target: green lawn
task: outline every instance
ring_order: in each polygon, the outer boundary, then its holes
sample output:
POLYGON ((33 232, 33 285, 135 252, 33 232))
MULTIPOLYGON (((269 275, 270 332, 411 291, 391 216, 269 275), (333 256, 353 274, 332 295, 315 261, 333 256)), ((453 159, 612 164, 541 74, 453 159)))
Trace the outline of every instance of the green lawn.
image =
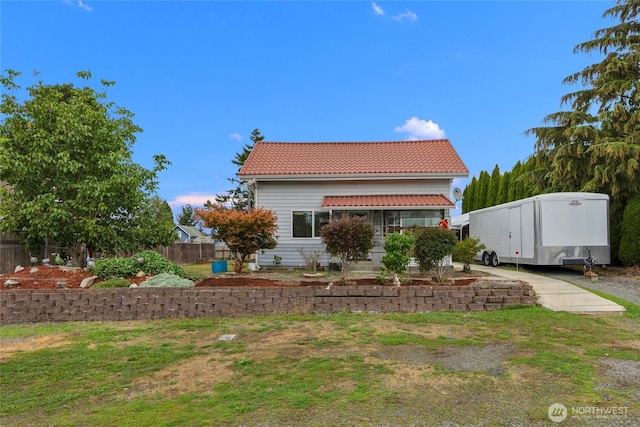
MULTIPOLYGON (((604 361, 640 362, 640 307, 624 303, 628 311, 624 316, 594 317, 552 312, 542 308, 521 308, 482 313, 446 312, 419 314, 360 314, 273 316, 233 319, 191 319, 125 322, 41 324, 1 327, 0 332, 0 425, 15 426, 51 425, 64 426, 357 425, 438 425, 449 421, 464 425, 551 425, 546 413, 549 405, 626 407, 631 424, 640 422, 640 404, 637 397, 637 385, 612 385, 604 361), (238 334, 234 341, 217 341, 222 334, 238 334)), ((584 425, 584 421, 567 419, 562 425, 584 425)))

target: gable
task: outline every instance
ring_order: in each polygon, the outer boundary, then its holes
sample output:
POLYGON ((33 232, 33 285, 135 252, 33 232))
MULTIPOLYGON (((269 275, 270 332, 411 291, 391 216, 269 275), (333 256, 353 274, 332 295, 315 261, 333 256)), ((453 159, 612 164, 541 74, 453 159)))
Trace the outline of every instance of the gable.
POLYGON ((296 143, 274 142, 260 141, 256 143, 239 173, 244 179, 263 177, 282 177, 366 175, 379 176, 389 175, 410 176, 436 176, 467 177, 468 170, 449 141, 444 139, 438 140, 379 142, 296 143))

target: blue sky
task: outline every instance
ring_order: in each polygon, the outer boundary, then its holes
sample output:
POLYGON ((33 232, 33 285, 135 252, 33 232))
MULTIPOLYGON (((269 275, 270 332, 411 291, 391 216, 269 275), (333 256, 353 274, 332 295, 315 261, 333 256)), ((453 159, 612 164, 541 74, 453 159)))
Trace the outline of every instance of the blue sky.
MULTIPOLYGON (((101 79, 117 81, 108 91, 109 100, 134 112, 136 123, 144 129, 134 147, 134 161, 151 168, 153 154, 164 153, 173 164, 160 174, 160 194, 177 212, 184 203, 197 207, 231 187, 226 179, 237 172, 231 161, 258 127, 268 141, 382 141, 447 137, 470 169, 470 177, 498 164, 503 172, 532 153, 535 140, 522 134, 529 128, 541 125, 545 115, 560 110, 560 96, 577 88, 562 85, 563 78, 600 59, 596 56, 572 53, 576 44, 591 39, 594 30, 611 25, 600 16, 614 1, 233 1, 5 1, 0 2, 0 68, 24 72, 19 82, 24 88, 34 83, 33 70, 44 83, 80 83, 74 74, 81 70, 91 70, 96 89, 101 79)), ((455 183, 464 189, 467 179, 455 183)))

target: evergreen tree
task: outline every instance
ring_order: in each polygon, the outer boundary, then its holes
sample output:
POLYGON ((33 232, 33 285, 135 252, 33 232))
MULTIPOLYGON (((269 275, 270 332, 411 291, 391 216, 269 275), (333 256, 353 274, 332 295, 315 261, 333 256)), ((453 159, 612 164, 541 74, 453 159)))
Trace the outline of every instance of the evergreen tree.
POLYGON ((516 197, 517 180, 520 175, 521 162, 519 160, 514 166, 511 171, 509 178, 508 198, 507 200, 508 202, 517 200, 516 197))
POLYGON ((496 205, 506 203, 508 200, 508 194, 511 172, 504 172, 501 177, 499 186, 498 195, 496 202, 496 205))
POLYGON ((228 192, 223 195, 217 195, 215 199, 218 204, 230 204, 235 210, 245 210, 250 207, 251 199, 251 192, 244 182, 239 179, 239 173, 254 146, 256 142, 264 140, 265 137, 261 135, 260 130, 256 128, 253 130, 250 138, 252 142, 251 144, 245 144, 241 152, 237 153, 232 163, 238 167, 235 176, 227 179, 236 187, 226 191, 228 192))
POLYGON ((498 194, 500 183, 500 178, 501 176, 499 166, 496 164, 494 168, 490 177, 489 182, 487 193, 487 197, 486 204, 487 207, 493 206, 497 204, 498 194))
POLYGON ((475 191, 477 184, 477 180, 475 176, 473 176, 470 184, 466 186, 463 192, 462 213, 466 213, 474 209, 474 203, 475 191))
POLYGON ((177 218, 178 224, 188 226, 196 226, 196 221, 193 208, 190 204, 182 205, 181 211, 177 218))
POLYGON ((490 175, 485 171, 481 171, 479 177, 478 184, 478 188, 475 206, 475 210, 480 209, 487 207, 487 201, 488 189, 490 182, 490 175))
POLYGON ((620 227, 614 227, 614 218, 621 219, 621 213, 629 198, 640 191, 640 21, 640 0, 616 0, 615 5, 604 12, 603 17, 615 19, 616 24, 596 31, 591 40, 575 46, 574 53, 587 53, 596 52, 604 56, 603 60, 565 78, 564 84, 581 84, 582 88, 561 98, 561 104, 570 106, 570 110, 553 113, 545 117, 546 126, 530 129, 527 133, 536 136, 536 155, 540 164, 545 163, 549 169, 543 180, 537 183, 537 191, 589 191, 606 193, 612 197, 611 208, 612 253, 618 251, 614 244, 620 237, 613 234, 620 227))

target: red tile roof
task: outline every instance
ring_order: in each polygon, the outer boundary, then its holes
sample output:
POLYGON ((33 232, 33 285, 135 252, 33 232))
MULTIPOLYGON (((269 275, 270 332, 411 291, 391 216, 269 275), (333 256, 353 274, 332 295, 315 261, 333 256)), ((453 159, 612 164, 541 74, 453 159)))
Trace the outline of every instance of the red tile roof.
POLYGON ((468 170, 449 141, 444 139, 441 140, 374 142, 290 143, 261 141, 256 143, 240 171, 240 176, 331 175, 376 174, 404 174, 413 175, 443 174, 459 176, 468 176, 468 170))
POLYGON ((321 206, 334 208, 343 207, 443 207, 450 208, 456 205, 443 195, 427 194, 423 195, 365 195, 343 196, 324 196, 321 206))

